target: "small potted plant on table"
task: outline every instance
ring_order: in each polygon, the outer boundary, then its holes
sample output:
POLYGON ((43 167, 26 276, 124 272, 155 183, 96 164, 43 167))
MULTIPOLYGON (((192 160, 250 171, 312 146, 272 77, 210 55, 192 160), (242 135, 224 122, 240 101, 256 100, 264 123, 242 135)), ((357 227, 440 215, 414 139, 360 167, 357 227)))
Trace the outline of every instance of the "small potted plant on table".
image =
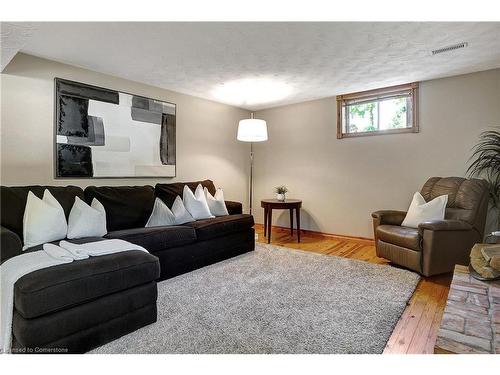
POLYGON ((286 194, 288 191, 287 187, 283 185, 275 187, 275 191, 277 200, 283 202, 286 200, 286 194))

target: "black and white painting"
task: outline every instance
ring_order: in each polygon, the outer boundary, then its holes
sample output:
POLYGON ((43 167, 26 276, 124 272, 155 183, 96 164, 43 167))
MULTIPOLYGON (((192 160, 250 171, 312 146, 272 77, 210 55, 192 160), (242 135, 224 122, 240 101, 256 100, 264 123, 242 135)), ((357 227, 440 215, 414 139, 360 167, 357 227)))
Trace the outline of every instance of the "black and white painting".
POLYGON ((110 178, 117 177, 174 177, 176 173, 176 108, 175 104, 112 90, 56 78, 55 83, 55 111, 56 177, 110 178))

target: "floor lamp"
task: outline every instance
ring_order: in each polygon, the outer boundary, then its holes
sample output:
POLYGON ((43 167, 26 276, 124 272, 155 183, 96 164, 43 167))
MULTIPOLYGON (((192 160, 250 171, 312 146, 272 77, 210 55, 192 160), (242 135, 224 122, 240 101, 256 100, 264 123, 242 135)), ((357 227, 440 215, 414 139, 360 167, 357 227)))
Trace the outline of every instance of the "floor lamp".
POLYGON ((253 142, 258 142, 267 141, 268 138, 266 121, 259 119, 254 119, 253 112, 250 119, 239 120, 239 123, 237 135, 237 140, 245 142, 250 142, 250 178, 249 201, 249 213, 252 214, 253 186, 253 162, 254 164, 253 142))

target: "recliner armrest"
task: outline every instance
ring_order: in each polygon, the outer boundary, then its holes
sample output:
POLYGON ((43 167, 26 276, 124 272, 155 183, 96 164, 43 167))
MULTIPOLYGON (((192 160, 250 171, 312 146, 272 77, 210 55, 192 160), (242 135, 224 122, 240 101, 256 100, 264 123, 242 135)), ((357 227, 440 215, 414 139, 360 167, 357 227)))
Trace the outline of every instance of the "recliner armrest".
POLYGON ((458 220, 435 220, 431 221, 421 222, 418 227, 420 235, 424 230, 441 231, 469 231, 473 229, 471 225, 464 221, 458 220))
POLYGON ((467 265, 470 260, 470 253, 473 245, 481 240, 481 238, 471 225, 466 222, 459 220, 434 220, 420 223, 418 228, 419 234, 422 240, 422 269, 421 271, 424 276, 430 276, 442 273, 453 271, 455 264, 467 265))
POLYGON ((377 220, 379 225, 401 225, 407 213, 405 211, 391 210, 380 210, 372 213, 372 218, 377 220))
POLYGON ((233 201, 225 201, 225 204, 229 214, 232 215, 238 214, 242 214, 242 203, 233 201))
POLYGON ((17 234, 2 226, 0 226, 0 253, 1 263, 10 258, 14 256, 19 255, 22 251, 22 243, 21 238, 17 234))

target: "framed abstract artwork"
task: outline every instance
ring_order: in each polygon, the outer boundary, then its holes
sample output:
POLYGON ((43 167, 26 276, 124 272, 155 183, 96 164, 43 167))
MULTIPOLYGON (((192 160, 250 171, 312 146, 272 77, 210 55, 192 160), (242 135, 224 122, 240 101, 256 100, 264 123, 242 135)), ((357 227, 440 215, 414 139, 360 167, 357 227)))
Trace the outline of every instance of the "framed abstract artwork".
POLYGON ((55 178, 115 178, 176 177, 176 105, 159 100, 56 78, 55 87, 55 178))

